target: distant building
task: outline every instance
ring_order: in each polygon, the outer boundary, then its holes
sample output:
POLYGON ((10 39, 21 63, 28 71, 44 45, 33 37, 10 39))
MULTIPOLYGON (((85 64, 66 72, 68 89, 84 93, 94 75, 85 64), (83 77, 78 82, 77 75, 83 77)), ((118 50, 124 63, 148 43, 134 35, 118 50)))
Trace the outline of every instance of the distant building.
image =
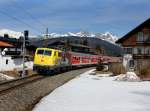
POLYGON ((91 51, 91 47, 84 45, 72 43, 71 42, 59 41, 50 42, 47 40, 46 39, 44 43, 43 41, 41 42, 42 41, 38 41, 42 43, 38 46, 36 45, 32 45, 35 47, 46 47, 50 48, 59 49, 65 51, 66 50, 76 52, 89 53, 93 53, 91 51))
POLYGON ((144 22, 128 33, 117 41, 116 42, 116 43, 121 44, 124 49, 124 58, 123 62, 126 67, 129 68, 134 68, 135 70, 139 70, 141 67, 142 66, 149 64, 150 64, 150 19, 149 19, 144 22))

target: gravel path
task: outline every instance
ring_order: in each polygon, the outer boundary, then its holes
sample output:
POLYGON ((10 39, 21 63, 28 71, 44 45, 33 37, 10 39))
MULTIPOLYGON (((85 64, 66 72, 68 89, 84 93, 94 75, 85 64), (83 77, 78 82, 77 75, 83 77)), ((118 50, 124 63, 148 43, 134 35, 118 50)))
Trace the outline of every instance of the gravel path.
POLYGON ((82 69, 71 71, 61 74, 50 77, 48 77, 40 81, 35 82, 29 85, 24 86, 24 87, 13 90, 12 91, 2 95, 0 95, 0 111, 31 111, 34 106, 41 98, 49 93, 58 87, 62 85, 66 82, 79 75, 88 70, 93 69, 91 68, 85 68, 83 69, 82 69))

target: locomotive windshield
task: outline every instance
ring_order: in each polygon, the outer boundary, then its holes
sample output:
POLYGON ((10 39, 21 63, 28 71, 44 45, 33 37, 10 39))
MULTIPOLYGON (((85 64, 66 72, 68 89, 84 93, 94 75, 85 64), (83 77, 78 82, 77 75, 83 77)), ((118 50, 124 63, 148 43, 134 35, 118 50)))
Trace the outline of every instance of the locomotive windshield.
POLYGON ((37 53, 39 55, 44 55, 51 56, 51 53, 53 53, 49 50, 38 50, 37 53))
POLYGON ((53 53, 49 50, 45 50, 44 53, 44 55, 51 56, 51 53, 53 53))
POLYGON ((39 50, 38 49, 37 54, 42 55, 43 55, 44 51, 45 50, 39 50))

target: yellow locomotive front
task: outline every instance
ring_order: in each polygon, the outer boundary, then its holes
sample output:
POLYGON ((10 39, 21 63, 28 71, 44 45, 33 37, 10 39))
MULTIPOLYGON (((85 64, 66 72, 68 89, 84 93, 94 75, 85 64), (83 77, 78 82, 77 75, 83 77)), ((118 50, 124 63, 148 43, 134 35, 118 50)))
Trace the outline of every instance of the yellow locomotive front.
POLYGON ((62 52, 59 50, 48 48, 37 48, 35 53, 34 62, 34 70, 37 70, 38 72, 50 70, 54 69, 53 70, 61 64, 62 56, 62 52))

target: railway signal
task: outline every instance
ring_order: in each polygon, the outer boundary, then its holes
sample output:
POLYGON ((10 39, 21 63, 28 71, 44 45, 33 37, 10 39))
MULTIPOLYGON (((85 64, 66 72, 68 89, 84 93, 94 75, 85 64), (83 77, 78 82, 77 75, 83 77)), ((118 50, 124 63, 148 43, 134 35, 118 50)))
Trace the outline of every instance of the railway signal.
POLYGON ((29 34, 28 30, 26 30, 24 31, 23 44, 22 49, 22 53, 23 59, 22 57, 23 63, 23 67, 21 77, 24 77, 25 75, 25 53, 26 55, 25 49, 26 41, 29 35, 29 34))

